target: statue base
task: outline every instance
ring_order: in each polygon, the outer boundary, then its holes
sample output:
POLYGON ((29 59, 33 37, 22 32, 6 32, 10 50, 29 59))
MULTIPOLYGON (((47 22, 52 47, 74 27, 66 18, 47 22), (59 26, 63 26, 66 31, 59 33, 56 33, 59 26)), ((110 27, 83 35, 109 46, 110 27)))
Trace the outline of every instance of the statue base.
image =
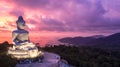
POLYGON ((43 58, 44 53, 42 51, 38 51, 38 48, 34 45, 36 44, 30 43, 25 43, 22 45, 14 45, 14 46, 9 48, 8 53, 8 54, 12 55, 13 58, 17 58, 19 61, 19 63, 31 63, 36 61, 41 62, 41 61, 43 58))

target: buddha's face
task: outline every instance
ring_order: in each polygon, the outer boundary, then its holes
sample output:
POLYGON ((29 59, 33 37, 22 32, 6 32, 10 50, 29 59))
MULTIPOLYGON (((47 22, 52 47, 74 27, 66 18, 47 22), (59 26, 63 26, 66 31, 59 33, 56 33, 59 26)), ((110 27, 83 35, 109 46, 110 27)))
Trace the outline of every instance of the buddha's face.
POLYGON ((25 23, 21 22, 17 23, 18 30, 19 29, 25 29, 25 23))

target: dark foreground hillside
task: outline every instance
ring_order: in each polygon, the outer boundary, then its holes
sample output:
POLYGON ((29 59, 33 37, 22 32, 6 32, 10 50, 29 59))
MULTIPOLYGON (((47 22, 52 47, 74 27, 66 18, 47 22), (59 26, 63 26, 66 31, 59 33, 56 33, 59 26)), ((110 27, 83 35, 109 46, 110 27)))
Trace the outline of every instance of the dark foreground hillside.
POLYGON ((116 50, 112 50, 108 48, 104 49, 106 48, 102 49, 103 48, 98 48, 83 46, 79 47, 69 46, 59 45, 61 46, 46 47, 43 49, 46 51, 53 52, 59 54, 61 57, 69 62, 69 64, 72 64, 73 66, 80 67, 120 67, 120 51, 118 50, 114 51, 116 50))
POLYGON ((17 60, 12 58, 10 57, 12 56, 8 56, 7 53, 8 47, 11 46, 7 43, 9 42, 3 42, 5 43, 1 43, 0 46, 0 67, 15 67, 16 63, 17 65, 17 60))
MULTIPOLYGON (((67 60, 69 64, 70 64, 77 67, 120 67, 120 47, 116 48, 112 47, 106 47, 102 48, 94 47, 82 46, 78 47, 70 46, 61 45, 59 46, 55 46, 47 47, 43 48, 44 51, 53 52, 59 54, 62 58, 63 59, 67 60)), ((7 42, 3 42, 5 43, 0 44, 0 67, 15 67, 16 63, 17 65, 17 60, 12 58, 6 54, 9 46, 10 46, 7 42)), ((40 50, 42 49, 40 48, 39 48, 40 50)))

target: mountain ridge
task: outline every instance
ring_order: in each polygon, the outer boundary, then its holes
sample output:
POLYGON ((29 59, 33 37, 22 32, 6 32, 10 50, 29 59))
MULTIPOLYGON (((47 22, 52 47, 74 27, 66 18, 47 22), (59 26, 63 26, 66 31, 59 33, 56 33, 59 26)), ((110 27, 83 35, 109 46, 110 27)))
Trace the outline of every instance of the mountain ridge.
POLYGON ((75 46, 83 46, 87 45, 92 46, 115 46, 113 45, 118 46, 120 46, 119 42, 120 44, 120 33, 114 33, 116 34, 112 34, 108 36, 104 36, 100 35, 100 38, 98 35, 85 37, 80 37, 82 36, 76 37, 72 37, 62 38, 57 41, 60 41, 62 43, 74 44, 72 45, 75 46), (97 36, 99 37, 94 37, 97 36))

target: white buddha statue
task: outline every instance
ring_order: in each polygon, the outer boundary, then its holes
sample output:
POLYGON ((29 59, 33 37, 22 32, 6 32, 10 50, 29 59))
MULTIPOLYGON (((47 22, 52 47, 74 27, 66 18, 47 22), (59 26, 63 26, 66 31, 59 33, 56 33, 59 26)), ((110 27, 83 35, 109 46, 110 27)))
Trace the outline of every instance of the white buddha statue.
POLYGON ((21 49, 25 49, 25 50, 31 47, 32 47, 32 48, 36 46, 34 45, 31 43, 30 44, 29 36, 29 32, 26 30, 25 29, 26 24, 25 23, 24 18, 23 20, 22 16, 19 16, 18 20, 16 22, 17 26, 17 30, 13 31, 12 34, 13 44, 15 44, 15 47, 13 48, 21 49))
POLYGON ((42 55, 43 57, 43 52, 42 51, 38 51, 38 48, 34 45, 36 44, 31 43, 29 39, 29 32, 25 30, 25 24, 26 26, 24 19, 23 20, 22 16, 19 16, 18 20, 16 22, 17 26, 17 30, 14 30, 12 33, 13 45, 14 43, 13 47, 10 47, 8 51, 8 54, 10 54, 19 59, 20 58, 33 58, 39 56, 41 56, 42 55))

